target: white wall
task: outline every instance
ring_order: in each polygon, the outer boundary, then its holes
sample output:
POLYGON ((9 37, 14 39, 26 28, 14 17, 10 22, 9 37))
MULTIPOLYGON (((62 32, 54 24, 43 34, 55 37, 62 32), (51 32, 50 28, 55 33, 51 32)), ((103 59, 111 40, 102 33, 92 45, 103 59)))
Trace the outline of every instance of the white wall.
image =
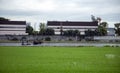
POLYGON ((26 35, 28 34, 24 32, 26 31, 0 31, 0 35, 26 35))
POLYGON ((27 35, 26 30, 26 25, 22 25, 18 24, 14 25, 16 24, 0 24, 0 28, 1 26, 0 31, 0 35, 27 35), (4 28, 3 29, 3 27, 4 27, 4 28))
MULTIPOLYGON (((92 28, 97 28, 99 26, 62 26, 63 29, 64 28, 79 28, 77 29, 84 28, 89 28, 87 29, 92 28)), ((48 26, 48 28, 54 28, 52 29, 56 28, 60 28, 61 26, 48 26)))

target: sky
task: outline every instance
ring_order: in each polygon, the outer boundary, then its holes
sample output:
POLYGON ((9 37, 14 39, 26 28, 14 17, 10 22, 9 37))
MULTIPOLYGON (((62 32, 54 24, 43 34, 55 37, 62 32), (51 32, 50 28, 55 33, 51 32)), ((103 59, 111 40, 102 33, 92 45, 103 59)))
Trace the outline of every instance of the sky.
POLYGON ((120 0, 0 0, 0 17, 4 17, 13 20, 20 20, 30 22, 32 26, 38 30, 39 24, 41 22, 54 21, 91 21, 91 15, 94 15, 96 17, 101 17, 103 22, 107 22, 109 25, 109 27, 114 27, 115 22, 116 23, 120 23, 120 0))

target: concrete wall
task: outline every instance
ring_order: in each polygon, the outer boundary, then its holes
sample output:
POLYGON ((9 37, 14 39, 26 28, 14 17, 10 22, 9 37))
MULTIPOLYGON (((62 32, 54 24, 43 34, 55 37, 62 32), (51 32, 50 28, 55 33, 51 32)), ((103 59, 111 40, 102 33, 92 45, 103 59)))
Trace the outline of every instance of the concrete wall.
MULTIPOLYGON (((77 41, 81 39, 81 37, 74 37, 60 36, 44 36, 36 35, 38 36, 28 35, 23 35, 25 36, 21 35, 0 35, 0 39, 1 41, 4 40, 13 40, 11 39, 18 38, 16 39, 20 40, 24 37, 28 40, 32 40, 30 41, 37 40, 45 40, 45 38, 50 37, 52 41, 77 41)), ((95 36, 93 37, 92 38, 93 40, 98 41, 109 41, 107 42, 112 41, 120 41, 120 36, 114 37, 116 36, 95 36)), ((86 38, 89 39, 90 38, 91 39, 91 37, 85 37, 86 40, 86 38)))
POLYGON ((94 38, 92 39, 105 42, 120 42, 120 36, 94 36, 94 38))

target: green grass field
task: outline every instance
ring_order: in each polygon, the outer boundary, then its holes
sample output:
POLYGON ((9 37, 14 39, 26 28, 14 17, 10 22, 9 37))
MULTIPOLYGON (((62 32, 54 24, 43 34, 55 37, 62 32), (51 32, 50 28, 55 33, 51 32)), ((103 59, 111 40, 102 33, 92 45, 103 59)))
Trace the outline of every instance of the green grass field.
POLYGON ((120 73, 120 47, 0 47, 0 73, 120 73))

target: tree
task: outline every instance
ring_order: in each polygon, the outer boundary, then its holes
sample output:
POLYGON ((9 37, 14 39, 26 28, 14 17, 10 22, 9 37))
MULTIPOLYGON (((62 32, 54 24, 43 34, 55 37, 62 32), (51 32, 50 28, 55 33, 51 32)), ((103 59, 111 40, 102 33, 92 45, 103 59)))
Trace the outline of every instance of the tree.
POLYGON ((26 33, 29 33, 27 34, 32 35, 33 34, 33 30, 32 26, 28 25, 27 25, 26 29, 26 33))
POLYGON ((107 28, 108 24, 107 22, 104 22, 100 23, 100 26, 104 26, 102 27, 107 28))
POLYGON ((87 29, 89 30, 85 31, 85 35, 88 36, 94 36, 95 35, 95 31, 90 30, 92 29, 87 29))
POLYGON ((120 28, 120 23, 116 23, 114 24, 115 28, 120 28))
POLYGON ((80 34, 79 30, 74 30, 74 36, 79 36, 80 34))
POLYGON ((67 31, 63 31, 63 35, 66 36, 72 36, 73 30, 65 30, 67 31))
POLYGON ((94 36, 101 36, 101 34, 99 30, 97 29, 95 29, 94 34, 94 36))
POLYGON ((40 30, 45 29, 45 23, 40 23, 40 30))
POLYGON ((55 33, 53 29, 51 28, 45 28, 47 29, 43 29, 38 33, 41 35, 54 35, 55 33))
POLYGON ((98 27, 97 31, 98 31, 100 36, 104 36, 107 35, 107 24, 108 26, 107 22, 102 22, 102 24, 101 22, 99 26, 98 24, 98 27))
POLYGON ((39 32, 37 31, 33 31, 32 35, 33 34, 34 35, 38 35, 39 32))
POLYGON ((115 28, 115 32, 119 37, 120 33, 120 23, 116 23, 114 24, 115 28))
POLYGON ((80 34, 78 30, 67 30, 63 32, 63 35, 66 36, 76 36, 80 35, 80 34))
POLYGON ((40 23, 40 32, 39 32, 42 36, 45 32, 45 23, 40 23))
POLYGON ((3 17, 0 17, 0 21, 8 21, 10 20, 3 17))
POLYGON ((55 34, 53 29, 51 28, 47 28, 45 32, 45 35, 54 35, 55 34))
POLYGON ((45 35, 46 31, 46 29, 41 29, 39 32, 40 35, 45 35))
POLYGON ((95 16, 91 15, 91 18, 94 23, 96 20, 95 16))
POLYGON ((91 18, 93 22, 97 22, 100 23, 102 19, 99 17, 95 18, 95 16, 93 15, 91 15, 91 18))
POLYGON ((97 20, 98 24, 102 22, 100 21, 103 20, 99 17, 97 17, 97 20))

